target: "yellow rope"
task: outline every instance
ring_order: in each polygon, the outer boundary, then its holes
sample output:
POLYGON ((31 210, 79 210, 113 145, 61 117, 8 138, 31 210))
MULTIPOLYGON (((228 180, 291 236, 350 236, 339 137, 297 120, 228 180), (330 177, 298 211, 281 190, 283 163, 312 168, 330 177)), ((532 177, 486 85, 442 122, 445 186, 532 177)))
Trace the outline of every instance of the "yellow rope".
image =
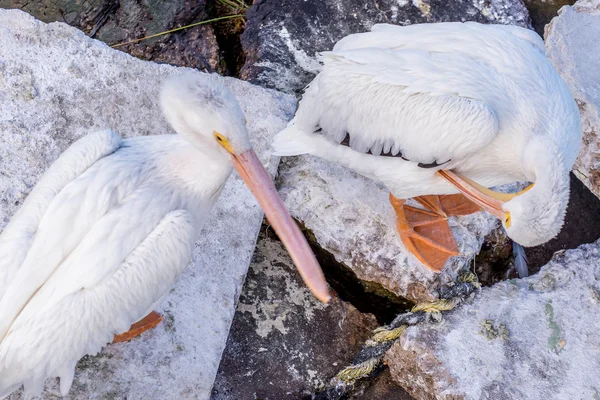
POLYGON ((476 288, 480 288, 481 284, 477 281, 477 276, 473 273, 469 271, 469 272, 465 273, 458 277, 457 281, 460 283, 470 283, 476 288))
MULTIPOLYGON (((325 393, 329 390, 341 390, 340 387, 348 388, 354 385, 357 381, 370 375, 380 364, 384 354, 391 344, 398 339, 409 326, 423 320, 421 315, 420 319, 410 322, 407 320, 406 324, 395 328, 381 327, 374 330, 371 338, 367 340, 363 349, 370 348, 365 355, 371 358, 358 364, 348 366, 337 374, 331 381, 329 389, 326 389, 325 393)), ((475 275, 470 272, 458 278, 457 283, 467 283, 471 285, 471 289, 467 288, 457 287, 456 293, 452 299, 444 299, 428 302, 422 302, 415 305, 411 310, 412 313, 420 312, 431 313, 438 313, 451 310, 456 306, 469 294, 473 292, 474 288, 479 288, 480 286, 475 275)), ((405 315, 410 319, 410 314, 405 315)))
POLYGON ((397 328, 389 330, 384 327, 380 327, 375 330, 372 338, 370 339, 374 345, 379 343, 384 342, 395 340, 401 336, 404 331, 407 327, 405 324, 397 328))
POLYGON ((374 357, 356 365, 352 365, 346 368, 338 373, 335 378, 340 381, 345 382, 352 382, 357 380, 363 377, 367 376, 378 366, 380 359, 379 357, 374 357))
POLYGON ((421 311, 429 313, 443 311, 447 311, 451 310, 455 307, 457 303, 457 299, 444 300, 446 299, 443 299, 430 302, 424 302, 416 304, 410 311, 415 312, 421 311))

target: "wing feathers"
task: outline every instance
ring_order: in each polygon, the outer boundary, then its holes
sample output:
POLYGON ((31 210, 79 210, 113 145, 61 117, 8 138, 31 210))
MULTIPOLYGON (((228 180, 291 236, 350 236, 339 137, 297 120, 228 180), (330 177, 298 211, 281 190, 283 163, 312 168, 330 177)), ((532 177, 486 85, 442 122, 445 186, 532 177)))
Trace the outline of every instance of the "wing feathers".
POLYGON ((50 167, 44 174, 0 236, 0 301, 6 289, 25 259, 40 221, 52 200, 66 185, 80 175, 98 160, 112 153, 120 147, 121 139, 118 134, 109 130, 89 134, 81 138, 69 147, 50 167))
POLYGON ((61 376, 61 391, 69 386, 75 362, 84 355, 96 353, 117 334, 126 331, 132 323, 140 319, 149 307, 169 291, 175 279, 191 259, 194 241, 197 234, 195 218, 188 212, 179 210, 168 213, 150 234, 125 260, 119 267, 94 286, 79 290, 65 296, 42 314, 34 313, 32 318, 18 317, 7 336, 0 344, 0 397, 8 393, 26 379, 33 389, 38 389, 37 382, 43 383, 47 377, 61 376), (63 334, 70 329, 74 330, 68 335, 63 334))
MULTIPOLYGON (((472 81, 493 87, 495 74, 491 73, 487 77, 481 76, 481 80, 473 79, 473 75, 484 75, 487 70, 479 67, 478 63, 464 56, 431 54, 421 51, 396 51, 372 48, 326 54, 324 68, 307 89, 301 101, 293 124, 298 129, 308 133, 314 132, 316 128, 322 128, 322 134, 337 144, 349 133, 351 148, 361 153, 376 152, 380 149, 391 149, 394 154, 401 153, 408 159, 417 163, 427 164, 459 159, 475 153, 494 139, 498 129, 498 119, 493 107, 494 99, 482 99, 482 94, 491 91, 481 91, 472 81)), ((287 155, 295 150, 288 146, 287 155)))

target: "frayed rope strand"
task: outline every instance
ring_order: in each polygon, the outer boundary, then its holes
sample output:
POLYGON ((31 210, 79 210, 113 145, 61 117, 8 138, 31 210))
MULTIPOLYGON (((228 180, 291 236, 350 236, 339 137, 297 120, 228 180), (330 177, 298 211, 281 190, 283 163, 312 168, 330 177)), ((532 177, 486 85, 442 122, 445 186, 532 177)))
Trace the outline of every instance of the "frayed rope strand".
POLYGON ((339 400, 347 397, 356 386, 359 381, 376 376, 382 369, 382 362, 383 356, 408 327, 422 322, 428 319, 430 315, 441 315, 441 312, 451 310, 463 301, 477 289, 481 287, 474 274, 467 272, 459 277, 455 283, 440 290, 440 299, 435 301, 418 303, 408 312, 400 314, 389 325, 380 327, 374 330, 372 336, 365 343, 351 365, 345 368, 334 377, 325 388, 311 397, 315 400, 339 400))
POLYGON ((369 375, 379 364, 379 359, 375 357, 356 365, 352 365, 347 367, 343 370, 338 373, 334 379, 344 382, 351 382, 361 378, 361 377, 369 375))

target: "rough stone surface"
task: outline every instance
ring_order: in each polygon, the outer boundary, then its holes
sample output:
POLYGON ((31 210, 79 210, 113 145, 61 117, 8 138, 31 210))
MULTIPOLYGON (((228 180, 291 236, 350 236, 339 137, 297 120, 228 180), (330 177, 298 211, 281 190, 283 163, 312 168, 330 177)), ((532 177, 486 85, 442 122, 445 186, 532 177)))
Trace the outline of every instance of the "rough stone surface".
MULTIPOLYGON (((44 171, 73 141, 94 130, 109 127, 126 136, 161 134, 172 132, 161 114, 157 100, 159 84, 167 76, 182 69, 139 60, 87 37, 80 31, 61 23, 45 24, 18 10, 0 10, 0 227, 4 227, 44 171)), ((78 365, 69 399, 205 399, 209 396, 262 219, 262 211, 236 174, 230 179, 195 248, 193 260, 159 310, 166 318, 158 327, 131 341, 106 347, 100 355, 83 359, 78 365)), ((284 126, 293 113, 296 101, 290 96, 256 87, 234 79, 222 79, 237 97, 247 117, 251 138, 260 157, 273 174, 279 161, 269 155, 270 138, 284 126)), ((45 398, 55 398, 58 392, 56 380, 48 380, 45 398)))
POLYGON ((374 23, 408 24, 415 23, 470 20, 481 22, 512 24, 527 26, 529 18, 528 12, 521 0, 380 0, 372 1, 350 0, 299 1, 295 0, 257 0, 247 13, 247 24, 241 40, 247 61, 241 71, 241 77, 249 81, 288 92, 299 92, 313 77, 319 66, 315 56, 317 52, 330 50, 337 41, 351 33, 368 31, 374 23))
POLYGON ((596 196, 600 197, 600 70, 600 10, 600 0, 580 0, 573 6, 563 7, 556 18, 546 27, 546 53, 571 90, 578 104, 581 113, 583 129, 583 146, 574 167, 574 172, 596 196))
MULTIPOLYGON (((20 8, 44 22, 64 22, 83 30, 87 35, 112 45, 158 33, 181 26, 208 19, 207 1, 171 0, 160 1, 114 0, 99 0, 83 1, 61 0, 0 0, 0 8, 20 8)), ((155 38, 119 48, 139 58, 206 70, 210 72, 220 70, 220 62, 219 49, 213 29, 211 25, 202 25, 179 32, 155 38)))
POLYGON ((557 14, 558 10, 565 5, 572 5, 576 0, 523 0, 529 12, 532 26, 538 34, 543 35, 545 25, 549 23, 557 14))
POLYGON ((549 262, 555 252, 562 250, 573 249, 582 244, 594 242, 600 238, 600 225, 598 222, 598 215, 600 215, 600 199, 593 194, 581 181, 571 174, 570 179, 570 194, 568 206, 564 224, 557 237, 542 245, 530 248, 525 248, 530 274, 536 273, 543 266, 549 262))
POLYGON ((426 300, 436 297, 436 290, 441 282, 454 279, 458 271, 464 268, 468 261, 478 253, 484 237, 498 225, 495 218, 483 212, 464 217, 449 218, 449 222, 462 256, 451 259, 442 274, 436 274, 422 265, 403 246, 396 234, 395 215, 388 199, 388 192, 376 183, 341 166, 327 162, 312 156, 302 156, 286 159, 280 168, 278 179, 280 194, 295 218, 302 222, 311 233, 318 244, 332 254, 336 260, 353 270, 359 279, 377 284, 403 298, 413 301, 426 300))
POLYGON ((409 328, 387 354, 384 361, 390 366, 393 378, 418 399, 458 399, 592 399, 600 396, 600 385, 596 376, 600 362, 600 321, 597 317, 600 312, 600 241, 558 254, 537 274, 526 279, 505 281, 490 288, 485 288, 471 301, 448 313, 441 324, 430 323, 409 328))
MULTIPOLYGON (((279 400, 300 398, 312 392, 320 385, 324 384, 352 359, 377 323, 372 315, 359 313, 353 306, 335 297, 327 306, 315 300, 296 273, 289 257, 280 242, 271 237, 272 232, 268 227, 262 230, 241 296, 213 390, 212 400, 249 399, 279 400)), ((382 383, 374 388, 382 392, 394 390, 403 393, 393 382, 387 385, 382 383)))

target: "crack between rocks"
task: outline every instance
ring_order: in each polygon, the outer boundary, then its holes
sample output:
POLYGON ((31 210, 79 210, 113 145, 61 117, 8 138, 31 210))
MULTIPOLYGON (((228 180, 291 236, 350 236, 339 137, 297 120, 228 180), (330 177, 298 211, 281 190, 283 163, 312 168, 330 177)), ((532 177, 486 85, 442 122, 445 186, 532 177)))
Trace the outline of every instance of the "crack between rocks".
MULTIPOLYGON (((379 283, 361 280, 352 269, 343 263, 338 262, 334 255, 319 245, 312 231, 304 226, 301 222, 296 220, 313 251, 323 270, 326 280, 342 301, 352 304, 359 312, 373 314, 381 325, 390 323, 397 315, 410 309, 414 304, 407 299, 399 296, 386 289, 379 283)), ((265 220, 262 227, 272 239, 280 241, 265 220)))
MULTIPOLYGON (((218 70, 222 75, 239 77, 241 69, 245 62, 245 54, 242 48, 240 37, 245 28, 245 20, 241 18, 230 19, 213 24, 213 28, 220 54, 220 63, 218 70)), ((234 11, 220 3, 218 0, 207 0, 206 9, 210 19, 238 13, 245 13, 248 9, 234 11)))

